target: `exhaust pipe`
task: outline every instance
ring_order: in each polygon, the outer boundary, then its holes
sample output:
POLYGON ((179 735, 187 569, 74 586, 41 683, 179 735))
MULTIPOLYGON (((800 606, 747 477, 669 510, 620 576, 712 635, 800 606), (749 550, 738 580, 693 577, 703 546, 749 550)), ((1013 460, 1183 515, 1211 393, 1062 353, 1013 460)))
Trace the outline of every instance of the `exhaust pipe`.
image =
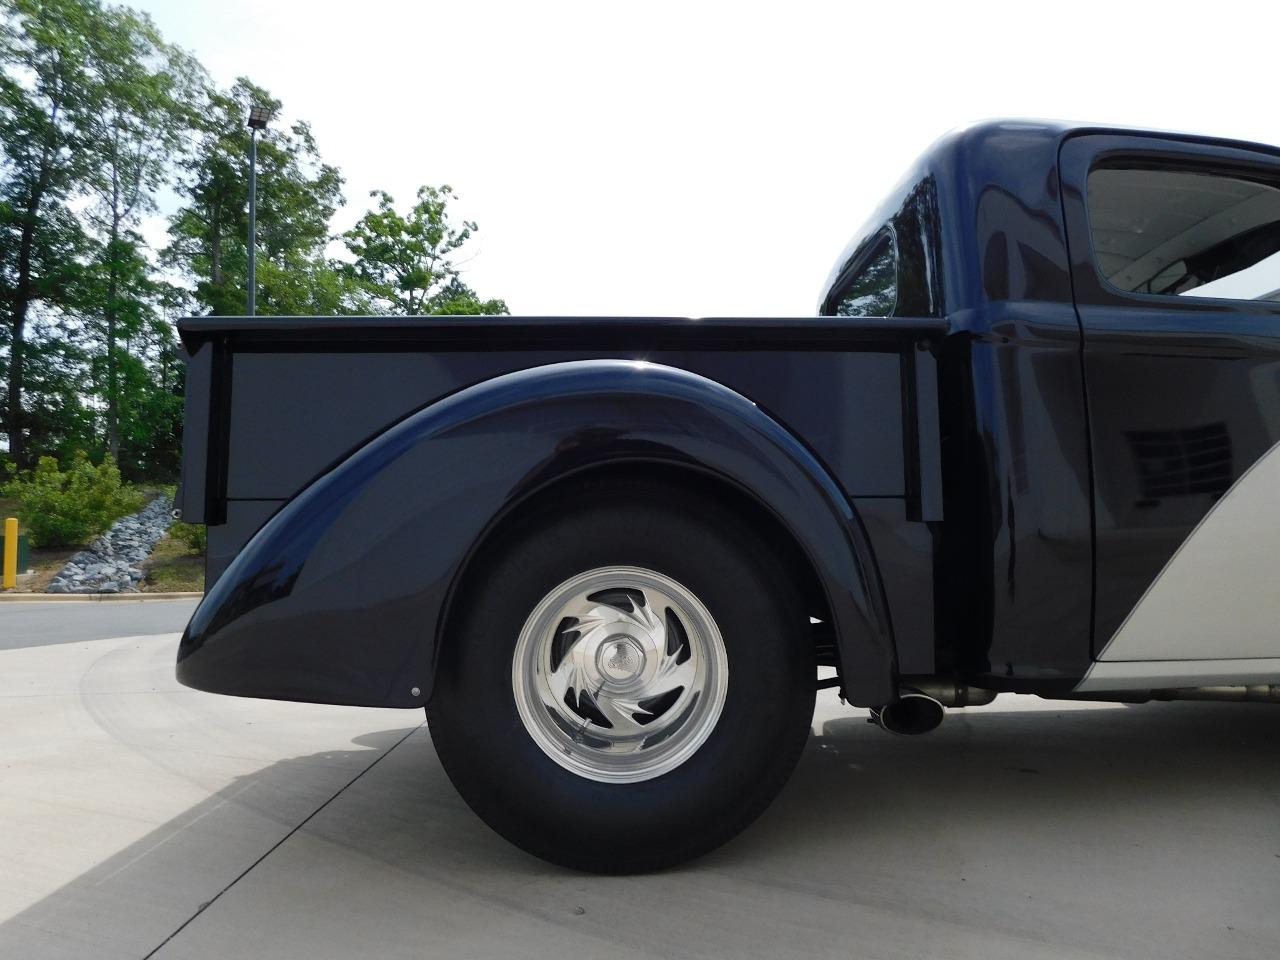
POLYGON ((932 731, 940 725, 945 715, 944 707, 963 707, 989 704, 996 698, 996 691, 967 686, 953 678, 930 676, 901 677, 901 693, 897 700, 871 710, 871 720, 887 732, 903 735, 921 735, 932 731))
POLYGON ((871 709, 871 720, 886 731, 901 735, 921 735, 932 731, 940 725, 944 716, 944 707, 938 700, 920 693, 906 692, 898 700, 880 707, 871 709))
POLYGON ((920 694, 933 699, 946 707, 961 707, 987 705, 993 702, 997 694, 994 690, 972 687, 953 679, 947 678, 919 677, 905 677, 900 681, 903 694, 920 694))

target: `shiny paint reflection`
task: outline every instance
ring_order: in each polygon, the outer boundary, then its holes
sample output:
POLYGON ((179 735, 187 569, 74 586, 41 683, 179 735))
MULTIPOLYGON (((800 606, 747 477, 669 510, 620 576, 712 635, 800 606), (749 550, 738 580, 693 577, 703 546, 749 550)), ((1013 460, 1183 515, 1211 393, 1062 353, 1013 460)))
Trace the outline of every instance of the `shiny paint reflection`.
MULTIPOLYGON (((1085 190, 1088 172, 1098 161, 1134 157, 1197 169, 1227 169, 1280 179, 1280 151, 1269 148, 1160 135, 1096 134, 1073 137, 1062 148, 1062 172, 1079 310, 1085 333, 1084 361, 1093 445, 1097 536, 1097 588, 1094 651, 1100 653, 1176 551, 1225 491, 1280 439, 1280 304, 1272 301, 1231 301, 1122 292, 1104 281, 1093 261, 1085 190)), ((1206 635, 1201 652, 1182 651, 1181 656, 1216 657, 1217 638, 1206 635)))
POLYGON ((862 525, 836 482, 802 444, 748 400, 720 385, 676 368, 618 361, 586 361, 539 367, 484 382, 409 417, 317 480, 282 508, 247 544, 199 606, 180 644, 178 679, 197 688, 240 695, 386 706, 420 706, 430 694, 436 644, 459 571, 495 518, 539 489, 592 466, 632 461, 709 472, 753 496, 785 522, 820 575, 854 702, 879 703, 892 695, 893 639, 878 574, 862 525))

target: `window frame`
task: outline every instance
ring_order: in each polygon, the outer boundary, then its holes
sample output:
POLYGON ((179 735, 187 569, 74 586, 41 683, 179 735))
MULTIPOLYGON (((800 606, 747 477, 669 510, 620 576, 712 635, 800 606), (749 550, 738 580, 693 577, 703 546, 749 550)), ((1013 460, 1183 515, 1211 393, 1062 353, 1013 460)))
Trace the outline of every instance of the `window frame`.
POLYGON ((1235 142, 1164 134, 1152 135, 1082 131, 1064 139, 1059 152, 1059 168, 1075 301, 1082 306, 1126 306, 1169 313, 1219 313, 1280 315, 1280 301, 1240 299, 1126 291, 1112 285, 1099 270, 1095 256, 1087 193, 1088 176, 1095 168, 1120 163, 1194 171, 1239 179, 1267 181, 1280 187, 1280 151, 1235 142))

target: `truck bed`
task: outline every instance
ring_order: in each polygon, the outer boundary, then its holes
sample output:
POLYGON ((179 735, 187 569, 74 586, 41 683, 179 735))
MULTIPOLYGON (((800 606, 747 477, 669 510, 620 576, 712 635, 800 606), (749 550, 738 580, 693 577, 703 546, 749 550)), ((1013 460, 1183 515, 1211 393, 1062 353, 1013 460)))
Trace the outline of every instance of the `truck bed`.
POLYGON ((918 598, 932 596, 929 530, 908 520, 942 519, 936 378, 932 353, 917 346, 945 333, 945 321, 928 319, 512 317, 204 318, 183 319, 178 325, 189 356, 183 480, 176 505, 185 520, 210 526, 206 581, 210 586, 259 527, 310 481, 408 414, 469 385, 522 369, 570 360, 621 358, 679 367, 718 381, 753 401, 797 435, 823 461, 862 515, 881 564, 894 568, 890 601, 902 634, 931 639, 915 653, 899 648, 905 672, 932 668, 932 607, 918 598))

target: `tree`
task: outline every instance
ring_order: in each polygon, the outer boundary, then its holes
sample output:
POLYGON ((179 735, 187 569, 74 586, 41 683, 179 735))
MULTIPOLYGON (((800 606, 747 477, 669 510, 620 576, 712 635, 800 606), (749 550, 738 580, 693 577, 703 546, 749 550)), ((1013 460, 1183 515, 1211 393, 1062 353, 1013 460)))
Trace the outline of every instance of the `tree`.
POLYGON ((131 337, 128 350, 121 353, 120 455, 117 462, 124 477, 129 480, 176 478, 180 472, 184 377, 185 368, 172 323, 158 315, 131 337))
POLYGON ((450 222, 447 208, 454 191, 447 185, 439 187, 421 186, 417 193, 417 201, 405 216, 396 211, 394 199, 383 190, 370 193, 377 203, 343 238, 354 261, 346 268, 370 296, 379 312, 410 314, 507 314, 507 307, 502 300, 482 300, 460 280, 460 272, 452 257, 478 229, 476 222, 464 221, 457 227, 450 222))
POLYGON ((112 255, 96 253, 90 269, 93 285, 89 306, 71 325, 66 335, 80 346, 88 375, 80 389, 87 395, 102 399, 95 406, 101 427, 85 445, 97 453, 110 453, 127 480, 174 476, 168 469, 157 469, 156 464, 176 465, 180 427, 183 371, 172 317, 190 311, 190 293, 159 278, 144 252, 142 239, 131 230, 123 230, 112 255), (95 436, 102 436, 101 448, 95 436))
POLYGON ((94 82, 85 89, 92 101, 81 105, 86 115, 84 148, 91 160, 86 185, 93 202, 88 216, 100 239, 94 264, 100 285, 86 319, 97 326, 106 375, 103 386, 107 448, 118 461, 120 456, 121 341, 142 332, 154 315, 150 304, 157 291, 140 236, 132 230, 142 215, 155 209, 154 195, 164 181, 172 156, 182 147, 184 130, 195 120, 195 96, 202 78, 200 68, 187 54, 165 43, 149 18, 123 7, 99 9, 87 42, 86 66, 94 82))
POLYGON ((91 79, 86 69, 88 39, 98 7, 92 0, 0 0, 0 139, 5 159, 0 171, 0 307, 4 315, 7 343, 5 428, 12 458, 20 466, 27 466, 27 424, 23 401, 28 323, 34 305, 66 303, 81 278, 80 255, 84 242, 83 231, 70 205, 80 191, 90 161, 82 146, 91 79))
POLYGON ((88 359, 83 349, 58 326, 56 321, 36 315, 32 321, 30 334, 24 348, 23 391, 28 462, 33 464, 40 456, 51 455, 65 460, 77 449, 86 448, 86 441, 93 437, 96 414, 85 386, 85 372, 88 359))
POLYGON ((367 293, 344 266, 320 254, 290 251, 259 264, 257 278, 259 303, 263 305, 262 312, 280 316, 324 316, 372 313, 373 305, 367 293))
MULTIPOLYGON (((188 202, 170 221, 171 243, 164 253, 164 261, 195 279, 196 301, 213 315, 238 315, 246 311, 247 251, 247 212, 249 133, 245 123, 251 103, 279 111, 281 105, 264 90, 242 77, 229 92, 207 90, 196 130, 197 143, 180 176, 178 191, 188 202)), ((261 313, 282 312, 279 308, 297 300, 296 291, 282 293, 277 304, 270 278, 303 266, 314 275, 322 266, 330 219, 342 200, 342 178, 336 168, 322 163, 309 125, 299 122, 286 129, 271 127, 258 136, 258 272, 265 283, 259 297, 261 313)), ((338 283, 336 278, 323 276, 324 284, 338 283)))
POLYGON ((454 276, 438 293, 431 298, 428 313, 438 315, 505 315, 509 312, 505 301, 501 299, 481 300, 476 292, 469 287, 459 277, 454 276))
MULTIPOLYGON (((177 313, 240 314, 246 307, 249 131, 245 123, 250 105, 281 108, 268 92, 242 77, 229 91, 215 88, 194 58, 166 42, 147 16, 105 0, 0 0, 0 428, 20 469, 49 454, 65 462, 82 450, 96 459, 112 454, 127 479, 171 478, 178 470, 183 368, 172 320, 177 313), (170 220, 170 241, 156 262, 142 237, 143 220, 157 210, 156 197, 171 184, 183 204, 170 220)), ((388 312, 474 314, 507 312, 502 300, 482 300, 463 280, 454 257, 477 227, 448 220, 449 187, 421 189, 415 206, 402 217, 387 194, 344 238, 353 263, 331 258, 331 218, 342 201, 342 175, 322 160, 309 125, 275 123, 258 137, 258 299, 262 312, 280 315, 388 312)))

